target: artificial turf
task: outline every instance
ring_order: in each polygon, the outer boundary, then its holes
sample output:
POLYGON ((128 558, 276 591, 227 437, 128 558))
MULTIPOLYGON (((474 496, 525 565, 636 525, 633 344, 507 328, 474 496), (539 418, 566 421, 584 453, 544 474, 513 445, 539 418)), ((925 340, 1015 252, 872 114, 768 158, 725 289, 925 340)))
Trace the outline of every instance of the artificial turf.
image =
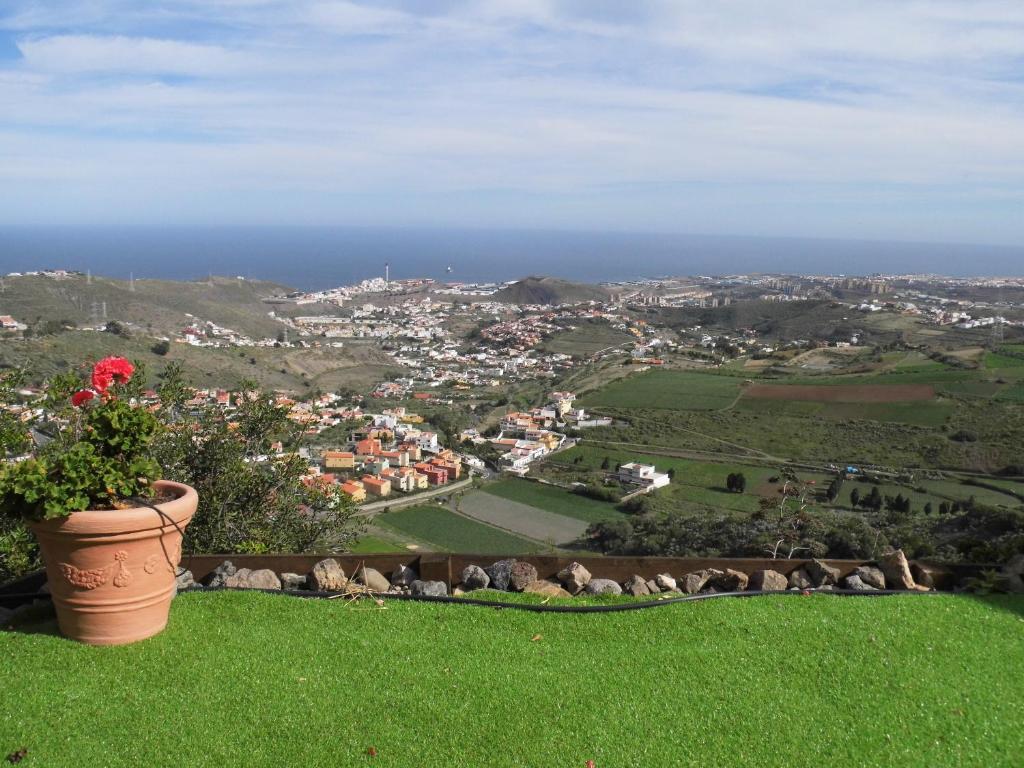
POLYGON ((24 766, 580 766, 754 766, 1018 766, 1024 745, 1024 598, 945 596, 855 598, 787 595, 681 604, 640 611, 585 615, 543 614, 455 605, 390 602, 384 607, 253 593, 185 593, 173 603, 170 627, 157 638, 121 648, 91 648, 45 633, 48 625, 28 625, 0 636, 0 754, 27 748, 24 766))

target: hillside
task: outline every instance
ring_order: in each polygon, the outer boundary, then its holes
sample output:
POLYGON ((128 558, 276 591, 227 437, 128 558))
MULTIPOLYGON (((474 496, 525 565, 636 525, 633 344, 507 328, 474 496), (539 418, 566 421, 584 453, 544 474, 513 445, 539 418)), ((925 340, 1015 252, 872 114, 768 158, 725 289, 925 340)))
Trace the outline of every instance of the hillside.
POLYGON ((186 380, 197 387, 235 387, 244 380, 253 380, 265 388, 298 392, 351 390, 365 392, 381 381, 398 374, 401 370, 374 344, 349 343, 342 348, 305 349, 288 347, 212 348, 173 343, 165 357, 152 352, 154 339, 141 334, 125 337, 105 332, 87 331, 70 331, 26 340, 9 340, 0 344, 0 367, 24 367, 31 382, 38 383, 52 375, 109 355, 123 356, 146 365, 149 383, 153 385, 158 374, 171 362, 181 363, 186 380))
POLYGON ((0 314, 10 314, 18 321, 31 325, 42 319, 69 321, 79 326, 102 322, 104 302, 107 320, 116 320, 152 333, 166 334, 179 333, 188 323, 188 314, 255 338, 273 337, 283 326, 267 314, 274 308, 263 301, 265 297, 286 292, 289 288, 268 282, 216 277, 202 281, 135 280, 133 286, 126 281, 102 277, 73 276, 60 280, 41 276, 4 277, 0 291, 0 314))
POLYGON ((493 300, 506 303, 548 305, 569 304, 590 301, 606 301, 609 297, 609 292, 600 286, 573 282, 551 277, 529 276, 508 286, 494 294, 493 300))

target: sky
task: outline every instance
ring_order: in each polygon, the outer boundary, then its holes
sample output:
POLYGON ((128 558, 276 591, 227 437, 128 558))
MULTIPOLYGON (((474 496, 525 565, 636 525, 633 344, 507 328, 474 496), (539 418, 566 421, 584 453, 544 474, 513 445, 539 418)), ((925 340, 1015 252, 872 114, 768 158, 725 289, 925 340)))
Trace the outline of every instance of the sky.
POLYGON ((0 5, 0 225, 271 224, 541 228, 1024 244, 1024 3, 1019 0, 621 0, 455 0, 359 3, 340 0, 4 0, 0 5))

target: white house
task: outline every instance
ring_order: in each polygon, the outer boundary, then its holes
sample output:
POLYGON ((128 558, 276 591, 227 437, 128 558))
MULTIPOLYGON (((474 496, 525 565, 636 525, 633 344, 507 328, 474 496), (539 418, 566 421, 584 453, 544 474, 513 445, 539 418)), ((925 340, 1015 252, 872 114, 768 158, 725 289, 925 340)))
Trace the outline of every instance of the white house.
POLYGON ((631 462, 620 465, 618 473, 618 478, 621 483, 641 486, 649 490, 664 487, 671 483, 668 474, 656 472, 656 466, 631 462))

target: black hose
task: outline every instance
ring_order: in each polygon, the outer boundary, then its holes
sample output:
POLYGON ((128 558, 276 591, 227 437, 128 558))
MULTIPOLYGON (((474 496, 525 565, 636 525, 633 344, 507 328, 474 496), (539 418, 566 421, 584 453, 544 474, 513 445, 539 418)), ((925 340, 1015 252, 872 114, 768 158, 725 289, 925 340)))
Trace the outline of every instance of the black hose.
POLYGON ((840 596, 859 596, 874 597, 915 594, 924 595, 938 593, 897 590, 879 590, 869 591, 840 589, 830 590, 805 590, 724 592, 670 597, 640 602, 628 602, 603 605, 581 605, 516 603, 467 597, 415 595, 396 593, 354 593, 301 590, 257 590, 220 587, 197 587, 186 589, 181 592, 200 591, 258 591, 270 594, 283 594, 296 597, 319 599, 340 599, 348 595, 358 598, 369 597, 396 600, 468 605, 501 609, 521 610, 540 613, 599 613, 638 610, 659 607, 676 603, 693 602, 716 598, 733 597, 745 598, 772 595, 805 596, 812 594, 828 594, 840 596))
MULTIPOLYGON (((353 593, 304 590, 280 590, 225 587, 201 587, 197 586, 179 590, 179 594, 193 592, 257 592, 310 599, 341 599, 348 597, 359 599, 366 597, 405 601, 468 605, 501 609, 521 610, 539 613, 601 613, 649 609, 678 603, 693 602, 725 597, 748 598, 763 596, 807 596, 811 594, 819 594, 852 597, 880 597, 896 595, 933 595, 939 593, 899 590, 874 590, 870 591, 842 589, 824 590, 803 590, 726 592, 676 596, 640 602, 630 602, 601 605, 580 605, 515 603, 467 597, 416 595, 396 593, 357 592, 353 593)), ((47 593, 22 593, 2 596, 14 602, 51 599, 51 595, 47 593)))

